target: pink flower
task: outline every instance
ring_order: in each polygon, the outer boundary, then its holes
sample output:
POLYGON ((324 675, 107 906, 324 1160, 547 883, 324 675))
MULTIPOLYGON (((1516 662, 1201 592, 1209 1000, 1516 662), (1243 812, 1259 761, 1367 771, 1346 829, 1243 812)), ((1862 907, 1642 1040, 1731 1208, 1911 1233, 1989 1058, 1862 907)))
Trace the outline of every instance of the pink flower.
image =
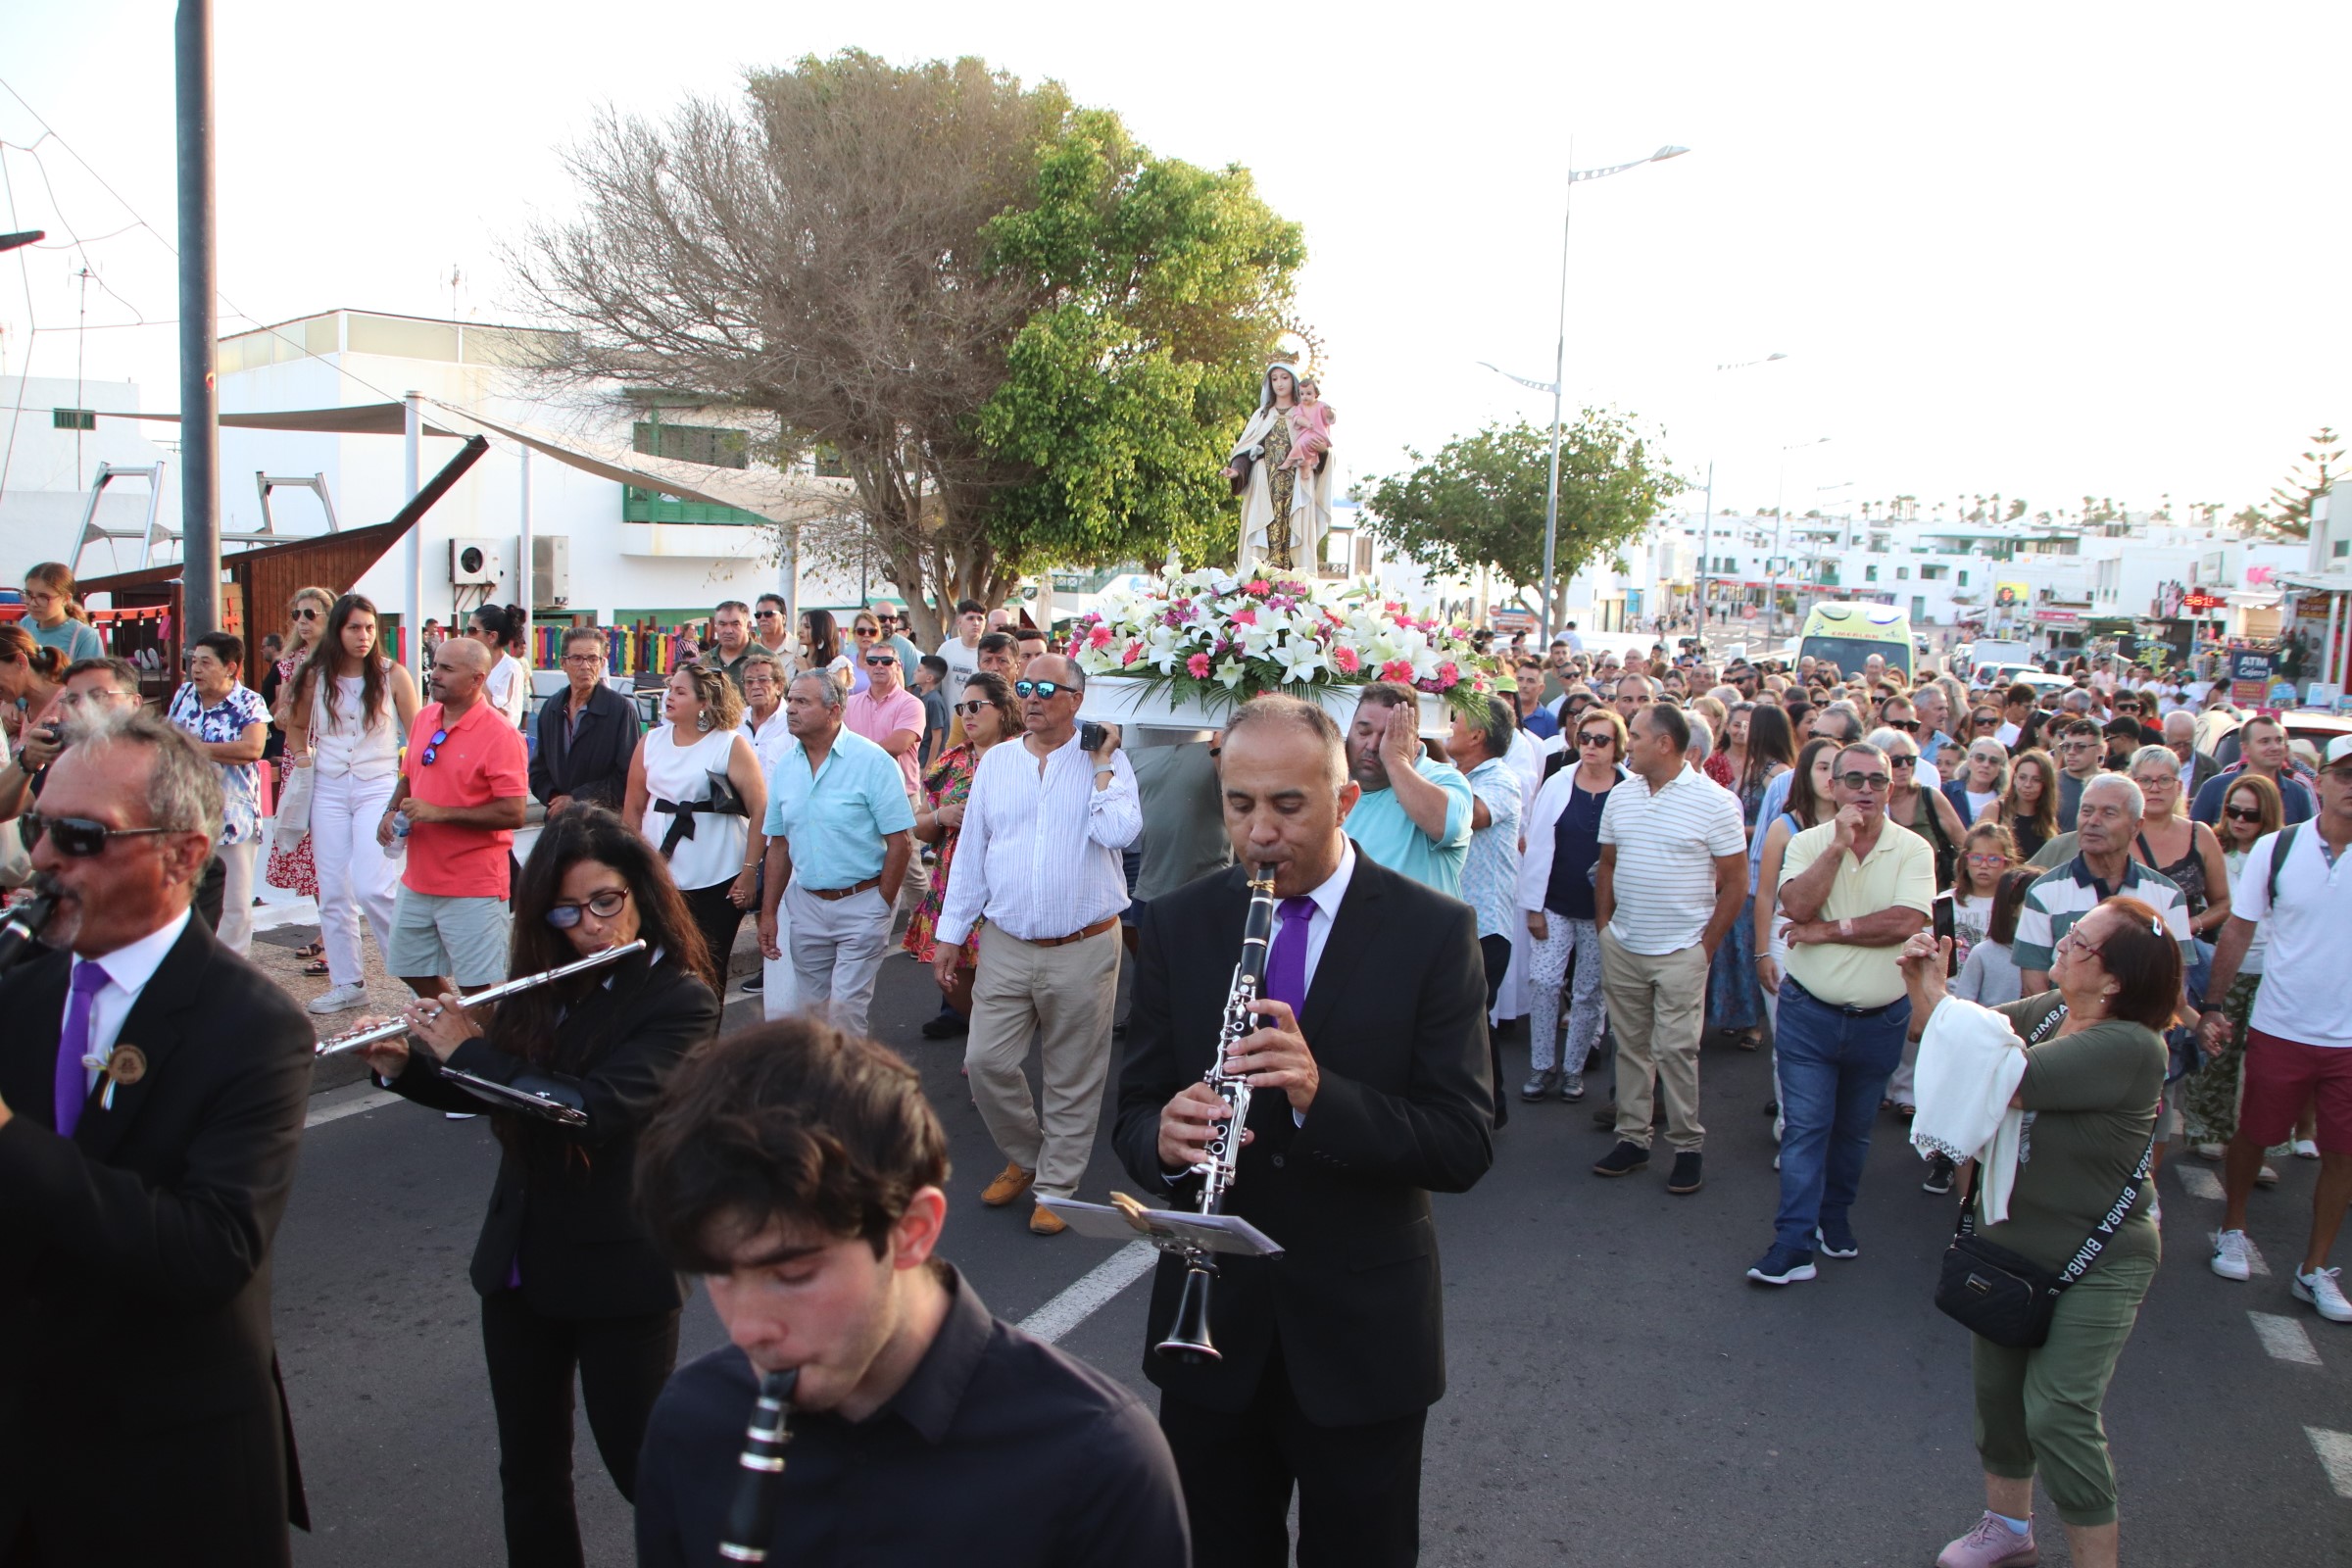
POLYGON ((1257 622, 1257 618, 1253 610, 1246 610, 1233 614, 1230 618, 1236 624, 1254 626, 1257 622))
POLYGON ((1344 673, 1355 673, 1360 665, 1360 657, 1355 649, 1344 645, 1334 649, 1331 656, 1333 664, 1344 673))
POLYGON ((1104 647, 1112 640, 1112 632, 1107 625, 1096 624, 1089 633, 1089 646, 1098 649, 1104 647))
POLYGON ((1211 661, 1206 653, 1196 653, 1187 660, 1186 666, 1189 674, 1196 679, 1207 679, 1211 671, 1211 661))
POLYGON ((1449 687, 1458 683, 1460 677, 1457 665, 1449 661, 1441 663, 1438 670, 1438 678, 1442 687, 1449 687))
POLYGON ((1268 582, 1261 577, 1250 581, 1247 586, 1247 592, 1255 595, 1264 595, 1270 591, 1268 582))
POLYGON ((1126 647, 1121 660, 1122 666, 1131 665, 1141 658, 1144 652, 1144 645, 1139 641, 1131 641, 1126 647))
POLYGON ((1409 662, 1398 660, 1389 662, 1382 666, 1379 677, 1383 680, 1411 684, 1414 679, 1414 672, 1409 662))

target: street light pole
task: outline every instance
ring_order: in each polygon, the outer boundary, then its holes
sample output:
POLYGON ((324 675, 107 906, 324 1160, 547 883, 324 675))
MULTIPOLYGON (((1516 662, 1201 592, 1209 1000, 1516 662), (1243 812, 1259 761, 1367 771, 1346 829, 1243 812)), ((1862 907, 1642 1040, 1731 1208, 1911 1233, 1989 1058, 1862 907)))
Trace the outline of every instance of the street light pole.
MULTIPOLYGON (((1554 376, 1548 384, 1510 374, 1486 361, 1480 364, 1529 388, 1549 392, 1553 399, 1545 518, 1543 595, 1540 615, 1540 645, 1547 649, 1552 631, 1564 378, 1564 357, 1570 224, 1574 184, 1610 176, 1649 164, 1681 156, 1690 149, 1669 144, 1643 159, 1589 170, 1571 170, 1563 202, 1563 232, 1554 376)), ((1570 160, 1573 165, 1573 145, 1570 141, 1570 160)))

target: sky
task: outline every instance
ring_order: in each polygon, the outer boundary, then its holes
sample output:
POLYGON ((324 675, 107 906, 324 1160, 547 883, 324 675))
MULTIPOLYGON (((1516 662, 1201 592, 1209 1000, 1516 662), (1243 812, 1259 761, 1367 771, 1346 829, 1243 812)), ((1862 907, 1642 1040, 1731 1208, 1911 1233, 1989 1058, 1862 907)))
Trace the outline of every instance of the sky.
MULTIPOLYGON (((415 0, 393 11, 270 0, 220 0, 216 21, 222 330, 340 307, 443 316, 481 319, 523 319, 499 255, 532 216, 563 217, 572 198, 558 156, 601 105, 660 118, 688 96, 733 96, 745 70, 856 46, 901 62, 968 54, 1118 113, 1153 152, 1206 166, 1241 164, 1308 241, 1298 312, 1321 335, 1345 475, 1385 474, 1490 420, 1548 419, 1550 399, 1481 368, 1482 360, 1548 385, 1558 331, 1565 175, 1682 144, 1690 155, 1577 186, 1567 242, 1566 395, 1633 414, 1693 481, 1713 466, 1717 509, 1831 509, 1909 493, 1928 503, 1995 492, 2055 512, 2089 494, 2140 506, 2262 501, 2321 424, 2352 425, 2343 279, 2352 216, 2341 182, 2352 116, 2320 64, 2348 57, 2352 6, 1990 3, 1970 7, 1660 3, 1217 9, 941 4, 829 7, 683 0, 664 6, 415 0)), ((147 408, 174 407, 172 6, 150 0, 0 4, 1 227, 48 229, 45 247, 0 258, 0 371, 140 379, 147 408), (75 338, 86 260, 89 331, 75 338)))

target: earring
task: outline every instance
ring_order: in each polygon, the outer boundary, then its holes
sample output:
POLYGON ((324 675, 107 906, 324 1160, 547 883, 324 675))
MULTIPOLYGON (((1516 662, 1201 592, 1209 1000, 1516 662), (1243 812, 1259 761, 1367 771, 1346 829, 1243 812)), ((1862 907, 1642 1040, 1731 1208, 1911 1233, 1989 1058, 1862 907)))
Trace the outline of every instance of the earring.
POLYGON ((712 719, 710 713, 707 710, 698 714, 697 723, 698 731, 707 733, 712 728, 712 719))

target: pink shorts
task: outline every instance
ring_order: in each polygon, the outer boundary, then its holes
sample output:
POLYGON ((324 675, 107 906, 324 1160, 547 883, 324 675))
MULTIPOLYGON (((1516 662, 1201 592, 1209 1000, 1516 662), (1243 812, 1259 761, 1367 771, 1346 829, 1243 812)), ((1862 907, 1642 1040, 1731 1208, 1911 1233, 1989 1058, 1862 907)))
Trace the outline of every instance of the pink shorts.
POLYGON ((2300 1043, 2249 1028, 2243 1063, 2239 1133, 2266 1149, 2287 1141, 2305 1104, 2317 1100, 2317 1144, 2324 1153, 2352 1153, 2352 1048, 2327 1048, 2300 1043))

